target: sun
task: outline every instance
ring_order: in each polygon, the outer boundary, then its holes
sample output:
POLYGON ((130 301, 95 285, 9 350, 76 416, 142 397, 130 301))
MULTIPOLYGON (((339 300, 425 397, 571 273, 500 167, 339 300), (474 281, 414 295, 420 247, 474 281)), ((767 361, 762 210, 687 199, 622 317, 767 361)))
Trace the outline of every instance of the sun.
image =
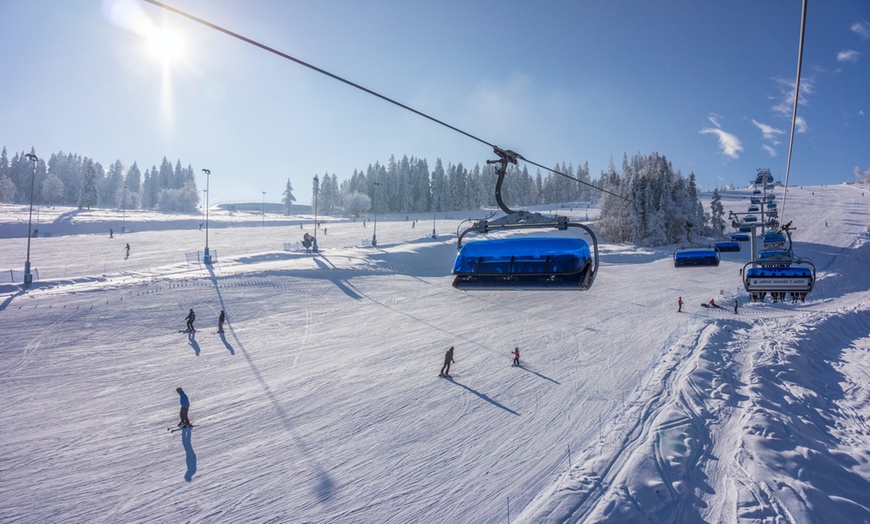
POLYGON ((165 64, 177 62, 183 59, 185 54, 185 48, 183 38, 177 33, 171 30, 164 28, 155 28, 147 34, 147 45, 149 54, 154 58, 165 64))

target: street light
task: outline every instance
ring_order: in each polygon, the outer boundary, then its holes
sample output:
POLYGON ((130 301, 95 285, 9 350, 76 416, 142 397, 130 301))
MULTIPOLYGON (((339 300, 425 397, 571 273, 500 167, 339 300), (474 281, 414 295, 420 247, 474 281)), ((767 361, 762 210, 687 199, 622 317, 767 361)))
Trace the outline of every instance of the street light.
POLYGON ((31 233, 32 222, 33 200, 34 195, 35 177, 39 158, 34 154, 29 153, 24 156, 33 164, 30 197, 30 211, 28 227, 28 231, 27 252, 24 270, 24 289, 28 288, 32 282, 32 275, 30 271, 30 248, 32 232, 31 233))
POLYGON ((122 233, 126 232, 125 231, 126 213, 126 201, 128 185, 127 187, 126 183, 123 187, 122 206, 123 213, 122 224, 122 233))
POLYGON ((317 250, 316 248, 317 244, 316 240, 317 236, 318 225, 317 220, 317 201, 319 190, 319 178, 316 174, 313 179, 314 183, 314 196, 315 200, 314 211, 314 249, 315 253, 317 250))
POLYGON ((375 182, 372 184, 375 186, 374 191, 374 222, 372 242, 372 246, 375 247, 377 246, 376 234, 377 218, 377 187, 381 183, 375 182))
POLYGON ((432 240, 437 239, 436 230, 436 196, 434 190, 434 184, 433 186, 432 197, 433 217, 433 221, 432 240))
POLYGON ((262 227, 264 227, 265 223, 265 197, 266 193, 264 190, 262 193, 263 197, 262 212, 262 227))
POLYGON ((209 169, 201 169, 207 176, 206 201, 206 239, 203 260, 203 264, 209 265, 212 263, 211 256, 209 252, 208 241, 208 234, 209 228, 208 213, 209 209, 208 200, 209 191, 210 173, 211 173, 209 169))

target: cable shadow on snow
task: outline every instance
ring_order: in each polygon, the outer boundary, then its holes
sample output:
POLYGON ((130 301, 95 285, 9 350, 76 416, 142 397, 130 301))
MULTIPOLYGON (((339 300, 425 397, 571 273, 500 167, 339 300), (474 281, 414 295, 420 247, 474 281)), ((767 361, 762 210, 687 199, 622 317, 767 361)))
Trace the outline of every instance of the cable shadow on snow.
POLYGON ((223 333, 219 333, 221 340, 231 355, 235 355, 234 349, 227 339, 225 333, 221 332, 223 333))
POLYGON ((187 482, 191 482, 194 475, 195 475, 197 468, 197 458, 192 446, 191 438, 192 436, 192 428, 183 428, 181 431, 182 442, 186 455, 186 465, 187 469, 184 477, 187 482))
MULTIPOLYGON (((313 489, 318 501, 324 502, 335 496, 336 488, 335 482, 325 467, 314 459, 315 454, 296 432, 290 417, 277 397, 270 387, 233 329, 230 323, 226 321, 225 325, 231 337, 235 340, 236 346, 249 366, 255 378, 261 386, 281 423, 293 438, 300 451, 300 456, 306 458, 313 465, 316 481, 313 489)), ((219 289, 217 278, 211 266, 207 267, 222 309, 225 310, 224 302, 219 289)), ((225 341, 226 345, 233 355, 235 355, 231 345, 225 341)), ((222 339, 227 338, 222 333, 222 339)))
POLYGON ((519 413, 511 409, 492 399, 486 395, 470 387, 458 382, 452 377, 447 377, 448 382, 464 389, 473 394, 497 407, 517 416, 521 416, 519 413))

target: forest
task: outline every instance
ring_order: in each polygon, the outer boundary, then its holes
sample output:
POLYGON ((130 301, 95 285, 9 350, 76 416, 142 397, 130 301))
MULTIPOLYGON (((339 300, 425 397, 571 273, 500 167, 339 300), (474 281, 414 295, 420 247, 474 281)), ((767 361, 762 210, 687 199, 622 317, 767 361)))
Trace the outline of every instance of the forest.
MULTIPOLYGON (((556 164, 551 171, 530 173, 527 166, 509 166, 501 194, 509 206, 520 207, 567 203, 580 205, 598 203, 601 209, 598 227, 612 241, 654 246, 686 240, 686 224, 692 224, 692 233, 701 235, 724 230, 723 211, 715 191, 710 213, 706 213, 700 202, 694 172, 685 177, 664 156, 654 152, 649 155, 636 154, 630 158, 624 154, 621 170, 617 171, 614 163, 595 180, 590 177, 588 165, 556 164)), ((192 168, 177 160, 174 165, 164 157, 159 165, 143 170, 134 162, 128 169, 119 159, 107 167, 83 155, 59 152, 33 163, 34 153, 16 153, 10 158, 4 146, 0 154, 0 203, 29 203, 33 191, 33 204, 85 208, 145 209, 178 213, 198 213, 202 200, 192 168)), ((385 213, 443 212, 496 207, 495 188, 497 176, 493 164, 477 165, 469 169, 461 163, 444 163, 437 158, 431 170, 427 160, 405 155, 398 160, 393 155, 385 165, 377 162, 343 180, 328 172, 314 177, 312 190, 320 214, 345 213, 356 216, 375 210, 385 213)), ((295 200, 292 183, 288 178, 282 199, 288 214, 295 200)))

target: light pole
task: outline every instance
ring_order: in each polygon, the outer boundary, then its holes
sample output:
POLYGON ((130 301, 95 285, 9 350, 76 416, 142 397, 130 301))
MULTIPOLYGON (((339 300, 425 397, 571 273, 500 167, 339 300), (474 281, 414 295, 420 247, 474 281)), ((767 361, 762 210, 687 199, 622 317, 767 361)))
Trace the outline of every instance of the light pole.
POLYGON ((376 232, 377 222, 377 187, 381 183, 375 182, 372 184, 375 186, 374 189, 374 222, 372 242, 372 246, 375 247, 377 246, 376 232))
POLYGON ((126 210, 126 202, 127 190, 128 188, 126 184, 123 186, 122 205, 122 232, 123 233, 125 232, 126 210))
POLYGON ((316 238, 317 240, 317 232, 318 228, 317 217, 317 201, 319 190, 319 179, 316 174, 313 179, 314 183, 314 220, 314 242, 315 252, 317 251, 316 247, 317 245, 316 238))
POLYGON ((202 204, 202 214, 203 224, 205 221, 206 215, 206 211, 205 204, 207 196, 207 190, 203 188, 202 193, 203 191, 202 204))
POLYGON ((24 289, 28 288, 32 282, 32 275, 30 271, 30 248, 32 232, 31 233, 34 190, 35 182, 35 176, 39 159, 35 154, 28 153, 24 156, 33 164, 30 197, 30 212, 28 226, 28 231, 27 252, 24 271, 24 289))
POLYGON ((432 198, 433 218, 433 222, 432 239, 437 239, 436 230, 436 197, 434 189, 434 185, 433 184, 432 198))
POLYGON ((262 227, 264 227, 265 223, 265 197, 266 193, 264 190, 262 193, 263 197, 262 210, 262 227))
POLYGON ((206 201, 206 239, 203 259, 203 263, 207 265, 211 265, 211 256, 209 252, 208 241, 208 233, 209 229, 208 214, 209 207, 208 202, 210 175, 210 169, 201 169, 207 176, 206 201))

